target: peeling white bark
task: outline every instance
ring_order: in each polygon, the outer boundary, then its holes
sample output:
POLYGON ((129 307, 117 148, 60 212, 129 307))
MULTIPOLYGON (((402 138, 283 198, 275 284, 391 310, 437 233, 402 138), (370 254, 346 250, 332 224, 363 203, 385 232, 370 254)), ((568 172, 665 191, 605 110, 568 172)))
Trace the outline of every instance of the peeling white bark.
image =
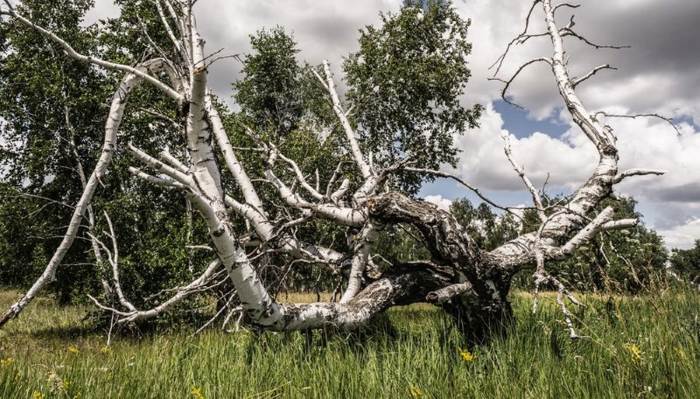
POLYGON ((370 166, 365 159, 362 153, 357 140, 355 132, 343 108, 338 95, 328 61, 323 60, 323 68, 325 76, 325 80, 319 77, 330 95, 333 106, 333 110, 341 123, 350 147, 351 153, 355 162, 359 169, 363 178, 367 180, 374 174, 370 166))
POLYGON ((351 269, 348 281, 348 285, 343 295, 340 300, 341 305, 347 303, 358 294, 361 288, 363 275, 369 261, 370 253, 373 241, 376 239, 377 231, 372 222, 368 222, 361 231, 353 250, 354 255, 352 261, 351 269))

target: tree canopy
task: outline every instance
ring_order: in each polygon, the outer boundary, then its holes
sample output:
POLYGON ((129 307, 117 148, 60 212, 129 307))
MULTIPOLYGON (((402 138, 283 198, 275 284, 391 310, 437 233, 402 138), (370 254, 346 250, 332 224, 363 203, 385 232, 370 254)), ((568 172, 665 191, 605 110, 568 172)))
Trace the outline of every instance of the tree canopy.
MULTIPOLYGON (((353 107, 353 114, 362 143, 377 164, 386 165, 409 159, 417 167, 438 169, 444 164, 456 165, 458 151, 454 145, 453 138, 476 126, 481 110, 479 104, 469 108, 463 106, 465 89, 470 73, 467 62, 471 49, 467 36, 470 21, 463 19, 449 3, 429 1, 425 10, 407 5, 396 15, 382 15, 382 24, 378 27, 368 26, 362 30, 359 41, 360 50, 349 57, 344 64, 346 79, 349 88, 347 96, 353 107)), ((417 191, 422 180, 421 175, 402 175, 397 184, 402 189, 412 193, 417 191)))

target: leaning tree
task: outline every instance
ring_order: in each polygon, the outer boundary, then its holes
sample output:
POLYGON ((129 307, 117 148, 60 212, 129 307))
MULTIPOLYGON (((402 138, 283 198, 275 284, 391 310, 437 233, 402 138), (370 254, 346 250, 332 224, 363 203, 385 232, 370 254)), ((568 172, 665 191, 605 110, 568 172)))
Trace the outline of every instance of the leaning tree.
POLYGON ((208 289, 223 273, 233 286, 248 324, 264 330, 304 330, 332 326, 349 329, 360 326, 389 307, 419 302, 431 302, 453 315, 467 338, 476 343, 507 326, 513 317, 508 297, 512 276, 522 271, 531 271, 537 288, 544 284, 557 288, 558 301, 572 337, 577 337, 566 303, 578 303, 567 287, 548 271, 548 262, 567 257, 601 231, 634 227, 639 222, 634 219, 614 220, 611 206, 597 212, 598 205, 612 194, 615 185, 628 177, 663 173, 651 170, 618 171, 618 151, 614 131, 605 122, 605 112, 589 112, 577 94, 577 87, 610 65, 601 66, 578 78, 570 74, 564 39, 578 40, 601 49, 575 30, 573 16, 565 26, 558 23, 557 14, 578 5, 535 0, 528 11, 523 32, 512 40, 494 66, 496 78, 511 48, 537 38, 550 38, 552 54, 523 63, 504 83, 503 96, 506 102, 509 86, 526 67, 539 63, 549 66, 560 95, 573 120, 597 150, 598 161, 591 176, 566 199, 547 204, 514 157, 507 140, 504 152, 531 195, 540 226, 534 232, 523 234, 490 251, 479 247, 453 215, 396 189, 392 181, 399 174, 450 178, 477 193, 486 203, 517 215, 513 209, 500 206, 458 177, 427 167, 407 153, 396 153, 378 163, 362 144, 360 133, 372 128, 356 124, 351 117, 353 109, 340 98, 328 62, 312 72, 325 92, 342 132, 342 149, 353 162, 353 172, 339 166, 327 181, 304 173, 298 163, 252 126, 243 127, 263 157, 263 184, 251 178, 252 170, 241 162, 240 149, 233 146, 208 83, 208 68, 219 55, 206 53, 192 8, 194 1, 160 0, 149 1, 173 50, 153 49, 155 56, 132 66, 80 53, 69 42, 36 23, 6 0, 2 15, 39 32, 65 55, 104 70, 121 71, 124 75, 111 100, 100 156, 91 174, 85 178, 83 193, 75 207, 65 236, 35 284, 0 318, 0 326, 15 318, 48 283, 78 234, 82 221, 116 153, 127 102, 139 87, 148 86, 159 91, 184 118, 174 122, 185 133, 182 145, 169 144, 158 154, 149 153, 131 142, 125 144, 131 157, 139 162, 129 169, 135 178, 170 189, 173 196, 186 196, 207 226, 210 242, 217 256, 196 280, 173 290, 173 296, 152 309, 138 309, 124 294, 120 286, 118 244, 113 230, 109 244, 97 240, 111 269, 110 288, 113 298, 109 304, 93 298, 97 306, 111 313, 120 325, 155 317, 190 295, 208 289), (276 302, 258 274, 267 250, 337 269, 347 267, 345 289, 339 301, 298 304, 276 302), (430 256, 426 259, 393 264, 379 273, 373 259, 373 244, 382 230, 398 225, 408 225, 420 234, 430 256), (297 238, 291 227, 317 218, 356 230, 348 254, 297 238), (271 205, 260 193, 262 184, 272 188, 285 204, 287 218, 271 217, 271 205), (547 31, 530 33, 531 19, 542 13, 547 31), (236 220, 244 220, 254 232, 242 236, 234 227, 236 220), (235 182, 236 190, 226 190, 225 178, 235 182))

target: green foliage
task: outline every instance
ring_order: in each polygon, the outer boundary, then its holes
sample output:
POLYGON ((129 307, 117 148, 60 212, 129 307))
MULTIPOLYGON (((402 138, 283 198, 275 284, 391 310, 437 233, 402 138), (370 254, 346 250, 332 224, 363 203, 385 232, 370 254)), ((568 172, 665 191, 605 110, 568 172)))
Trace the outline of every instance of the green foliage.
MULTIPOLYGON (((101 143, 101 132, 106 110, 102 99, 106 96, 105 87, 99 72, 63 56, 61 51, 52 46, 37 32, 11 21, 0 24, 7 51, 0 55, 0 116, 5 122, 0 128, 0 142, 6 143, 0 157, 0 167, 4 169, 2 188, 0 192, 0 212, 3 216, 0 238, 0 266, 3 282, 25 285, 31 282, 40 274, 60 239, 60 235, 72 210, 68 204, 74 204, 82 191, 77 171, 76 152, 86 168, 92 167, 92 155, 101 143)), ((72 43, 78 51, 91 52, 97 47, 93 28, 80 28, 79 22, 84 12, 92 6, 92 1, 72 1, 64 0, 51 4, 34 0, 21 2, 20 10, 29 15, 38 23, 48 27, 72 43)), ((89 291, 94 281, 94 271, 84 254, 89 248, 85 242, 77 242, 67 256, 53 285, 63 303, 79 292, 89 291)))
MULTIPOLYGON (((0 54, 0 116, 5 122, 0 128, 0 141, 7 144, 0 155, 0 164, 5 173, 0 184, 0 282, 24 288, 36 279, 59 244, 75 204, 83 191, 78 172, 78 160, 87 174, 91 172, 102 144, 108 108, 107 102, 122 74, 112 74, 70 59, 37 32, 11 22, 0 25, 6 51, 0 54)), ((107 228, 102 212, 106 210, 114 222, 119 239, 120 263, 125 291, 139 306, 145 304, 144 298, 165 288, 180 285, 193 277, 188 265, 196 272, 209 261, 186 251, 187 236, 206 236, 206 231, 195 225, 193 234, 188 234, 184 198, 167 191, 133 180, 126 167, 134 162, 118 155, 93 202, 97 223, 95 234, 109 244, 109 240, 103 233, 107 228)), ((31 0, 22 2, 22 11, 40 24, 53 30, 82 53, 98 54, 130 64, 140 61, 147 44, 141 21, 152 30, 150 37, 166 46, 168 40, 153 24, 155 15, 143 8, 143 2, 126 1, 120 19, 108 21, 102 26, 81 27, 78 22, 93 2, 80 0, 62 0, 57 4, 31 0)), ((119 138, 120 143, 132 141, 154 154, 168 144, 182 144, 182 135, 168 123, 135 109, 149 108, 176 119, 173 104, 146 86, 132 95, 119 138)), ((100 279, 112 272, 97 264, 85 226, 58 270, 50 288, 62 302, 87 299, 85 294, 101 295, 100 279)), ((87 214, 82 225, 88 226, 87 214)))
POLYGON ((393 226, 386 226, 383 230, 379 231, 378 236, 373 244, 372 253, 376 256, 375 263, 382 271, 389 269, 392 264, 396 264, 419 260, 431 259, 430 251, 425 246, 421 235, 419 231, 410 225, 402 224, 393 226))
POLYGON ((234 84, 235 93, 234 97, 246 121, 257 129, 284 137, 292 131, 297 129, 304 112, 304 99, 301 80, 303 79, 302 68, 298 63, 295 57, 299 51, 293 38, 280 27, 267 30, 259 30, 256 35, 249 36, 253 53, 244 56, 242 73, 245 77, 234 84))
POLYGON ((501 216, 496 215, 487 204, 481 203, 476 209, 467 198, 455 200, 450 207, 450 211, 461 225, 466 227, 468 233, 475 241, 480 249, 491 250, 518 236, 520 228, 512 214, 505 214, 501 216))
MULTIPOLYGON (((700 297, 696 292, 672 290, 651 297, 582 296, 586 307, 577 313, 576 324, 579 334, 591 337, 573 341, 568 338, 560 311, 551 295, 542 295, 538 312, 533 315, 531 297, 514 293, 514 309, 518 322, 507 338, 499 339, 487 346, 468 349, 449 318, 436 308, 424 305, 392 309, 384 319, 376 321, 364 331, 347 334, 316 330, 308 340, 300 333, 258 335, 245 330, 231 335, 213 330, 191 337, 194 327, 135 339, 113 335, 111 347, 105 348, 105 332, 91 332, 80 320, 86 311, 81 307, 59 308, 49 301, 28 309, 22 317, 0 332, 0 360, 14 359, 0 366, 0 398, 30 398, 35 390, 46 397, 115 398, 191 398, 195 388, 208 398, 278 397, 283 398, 557 398, 626 398, 635 397, 686 398, 700 397, 700 297), (68 381, 66 393, 61 391, 58 382, 68 381)), ((14 296, 0 293, 0 305, 6 306, 14 296)))
MULTIPOLYGON (((461 134, 468 127, 475 127, 481 110, 480 105, 467 110, 459 103, 470 74, 466 60, 471 51, 471 46, 467 41, 467 32, 470 22, 463 20, 451 6, 431 2, 425 11, 415 7, 404 7, 398 15, 382 15, 382 25, 378 27, 369 26, 362 30, 359 41, 360 49, 346 60, 344 68, 349 89, 346 96, 353 106, 353 114, 362 145, 367 153, 372 153, 375 162, 386 166, 406 158, 413 160, 417 166, 437 169, 444 163, 455 165, 458 150, 453 145, 454 134, 461 134)), ((403 175, 396 184, 401 188, 411 193, 417 192, 424 177, 403 175)))
POLYGON ((700 286, 700 240, 696 240, 693 248, 687 250, 673 249, 670 259, 672 267, 695 285, 700 286))

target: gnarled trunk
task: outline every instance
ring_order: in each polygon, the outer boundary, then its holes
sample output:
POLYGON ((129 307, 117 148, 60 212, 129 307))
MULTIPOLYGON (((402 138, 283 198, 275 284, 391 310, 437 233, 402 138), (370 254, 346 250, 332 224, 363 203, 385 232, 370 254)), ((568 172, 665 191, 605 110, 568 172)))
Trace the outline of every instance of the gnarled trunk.
POLYGON ((516 269, 503 267, 498 262, 498 257, 491 257, 479 249, 461 224, 450 214, 424 201, 412 199, 399 193, 388 193, 369 199, 369 214, 371 219, 384 224, 392 224, 405 223, 413 225, 421 234, 432 256, 432 262, 451 271, 451 278, 449 282, 423 296, 414 298, 416 302, 431 302, 442 307, 454 317, 460 329, 471 343, 484 343, 494 333, 504 334, 513 321, 512 309, 508 299, 511 278, 516 269))

